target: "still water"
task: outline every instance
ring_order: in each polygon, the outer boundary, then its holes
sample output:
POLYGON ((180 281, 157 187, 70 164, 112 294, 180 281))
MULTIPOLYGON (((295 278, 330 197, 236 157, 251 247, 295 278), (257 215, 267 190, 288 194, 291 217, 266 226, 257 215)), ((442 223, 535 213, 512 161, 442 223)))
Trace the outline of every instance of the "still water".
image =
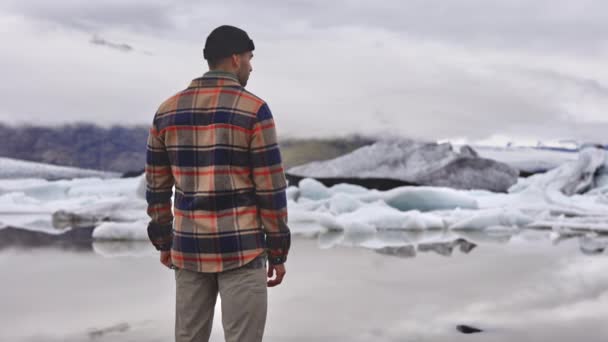
MULTIPOLYGON (((388 232, 382 236, 326 234, 294 237, 285 280, 281 286, 269 290, 269 313, 264 341, 608 341, 608 255, 588 241, 577 237, 563 241, 551 240, 548 232, 527 232, 498 237, 476 233, 435 237, 420 233, 388 232), (482 328, 482 333, 465 335, 455 329, 460 323, 482 328)), ((163 268, 148 243, 95 243, 90 248, 71 249, 52 247, 5 247, 0 252, 1 289, 0 294, 0 341, 52 342, 57 341, 172 341, 174 298, 173 271, 163 268)), ((222 341, 220 312, 216 312, 212 341, 222 341)))

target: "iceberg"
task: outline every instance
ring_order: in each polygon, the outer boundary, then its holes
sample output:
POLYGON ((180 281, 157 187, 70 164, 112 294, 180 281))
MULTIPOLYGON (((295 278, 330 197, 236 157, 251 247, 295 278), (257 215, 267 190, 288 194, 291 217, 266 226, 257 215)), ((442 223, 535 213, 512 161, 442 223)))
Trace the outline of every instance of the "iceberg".
MULTIPOLYGON (((337 245, 343 245, 374 249, 390 247, 378 252, 411 255, 411 248, 405 246, 414 246, 414 253, 419 253, 421 249, 447 254, 462 244, 449 245, 460 238, 475 244, 508 242, 526 228, 541 229, 553 235, 553 242, 563 237, 583 234, 608 232, 608 158, 602 149, 584 148, 576 159, 567 161, 558 167, 546 173, 518 179, 516 184, 503 193, 475 189, 471 190, 432 186, 404 186, 385 191, 375 190, 352 184, 339 184, 329 187, 312 178, 303 179, 297 184, 291 184, 287 189, 289 224, 293 233, 318 238, 320 246, 327 248, 337 245)), ((0 179, 0 230, 13 227, 59 237, 81 230, 90 232, 92 241, 147 241, 146 227, 148 220, 144 195, 145 183, 144 176, 129 179, 111 178, 83 178, 53 181, 41 179, 0 179)), ((587 251, 600 250, 585 240, 581 240, 587 251)), ((468 159, 474 157, 474 151, 461 149, 468 159)))
POLYGON ((351 179, 354 183, 367 178, 396 180, 410 184, 446 187, 458 189, 484 189, 496 192, 506 192, 509 187, 516 183, 519 171, 506 164, 479 157, 470 149, 463 148, 461 153, 457 153, 449 143, 440 144, 419 142, 411 140, 386 140, 360 148, 346 155, 327 161, 314 162, 289 169, 287 173, 292 177, 325 179, 332 178, 351 179))
MULTIPOLYGON (((442 229, 467 231, 476 230, 492 231, 499 241, 509 238, 509 231, 527 227, 555 230, 566 228, 572 231, 595 231, 608 232, 608 193, 605 181, 608 172, 606 150, 585 147, 578 155, 577 159, 571 160, 548 172, 527 178, 520 178, 517 184, 510 188, 508 193, 498 193, 482 190, 462 190, 426 186, 416 187, 406 186, 386 191, 366 190, 354 185, 325 187, 322 183, 313 179, 305 179, 300 182, 300 187, 305 189, 297 199, 289 202, 290 213, 306 212, 308 222, 318 224, 322 229, 339 230, 369 231, 387 229, 416 230, 442 229)), ((296 214, 292 220, 297 221, 304 214, 296 214)))
POLYGON ((534 219, 524 214, 520 210, 514 209, 491 209, 489 210, 482 210, 474 213, 469 217, 461 220, 449 226, 449 229, 456 230, 481 230, 491 228, 495 230, 499 227, 520 227, 525 226, 534 222, 534 219))
POLYGON ((45 232, 51 234, 60 234, 64 230, 77 227, 93 227, 103 222, 111 221, 122 222, 131 222, 147 218, 145 200, 141 195, 140 187, 143 180, 143 176, 136 178, 111 178, 107 179, 91 178, 51 181, 40 179, 24 179, 0 180, 0 226, 10 226, 45 232))
POLYGON ((608 239, 604 236, 605 237, 600 237, 596 235, 585 235, 580 237, 579 238, 579 247, 582 253, 589 255, 601 254, 605 251, 608 246, 608 239))
MULTIPOLYGON (((336 217, 335 222, 332 222, 331 229, 338 227, 348 231, 353 230, 359 231, 363 230, 370 231, 375 231, 380 228, 418 230, 435 229, 441 229, 445 226, 441 217, 428 213, 422 213, 418 211, 412 210, 405 212, 400 211, 388 205, 382 201, 377 201, 365 205, 354 211, 341 214, 336 217)), ((322 220, 321 224, 325 223, 322 220)))
MULTIPOLYGON (((401 211, 416 210, 424 211, 443 210, 447 210, 459 208, 473 209, 477 209, 478 205, 475 198, 463 192, 456 191, 448 188, 430 187, 404 187, 387 191, 379 197, 392 207, 401 211)), ((372 195, 362 196, 362 199, 373 197, 373 192, 372 195)))
POLYGON ((386 191, 370 190, 355 185, 343 184, 336 185, 329 188, 325 186, 320 182, 314 179, 306 178, 299 182, 300 190, 298 200, 310 209, 317 208, 327 203, 338 211, 342 210, 349 211, 359 207, 361 202, 369 203, 381 200, 390 206, 401 211, 414 210, 426 211, 454 209, 458 208, 477 209, 478 205, 476 199, 465 192, 439 187, 415 187, 407 186, 386 191))
POLYGON ((149 220, 145 219, 132 222, 105 222, 97 226, 94 230, 92 235, 94 240, 114 241, 118 240, 139 241, 147 241, 149 240, 146 227, 147 227, 149 220))
POLYGON ((530 147, 514 147, 510 146, 505 148, 500 147, 482 146, 472 146, 481 158, 486 158, 504 163, 518 170, 521 176, 532 175, 538 173, 543 173, 556 168, 568 162, 574 161, 578 159, 578 150, 553 149, 530 147))
POLYGON ((52 165, 3 157, 0 157, 0 179, 31 179, 33 178, 51 180, 67 179, 96 177, 103 178, 111 178, 120 177, 119 173, 101 171, 84 169, 72 167, 52 165))
POLYGON ((590 147, 580 151, 578 159, 566 163, 555 169, 543 174, 538 174, 522 180, 508 190, 510 194, 518 194, 522 196, 544 202, 553 212, 567 214, 567 216, 586 216, 590 215, 603 216, 608 215, 608 205, 603 202, 603 196, 597 196, 599 191, 591 192, 598 185, 598 181, 603 182, 603 178, 606 171, 607 154, 606 150, 590 147), (581 196, 588 192, 590 192, 589 196, 581 196))

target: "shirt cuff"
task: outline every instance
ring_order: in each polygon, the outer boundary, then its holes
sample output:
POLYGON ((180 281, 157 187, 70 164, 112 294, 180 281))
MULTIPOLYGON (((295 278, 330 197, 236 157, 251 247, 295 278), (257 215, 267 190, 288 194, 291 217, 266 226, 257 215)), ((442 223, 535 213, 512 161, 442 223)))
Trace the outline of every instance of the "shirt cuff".
POLYGON ((273 265, 279 265, 285 263, 287 258, 287 255, 283 254, 273 254, 273 252, 272 251, 268 251, 268 262, 273 265))
POLYGON ((172 223, 164 224, 159 224, 154 222, 150 222, 147 229, 149 239, 157 250, 162 251, 167 251, 171 249, 172 245, 173 236, 172 227, 172 223))

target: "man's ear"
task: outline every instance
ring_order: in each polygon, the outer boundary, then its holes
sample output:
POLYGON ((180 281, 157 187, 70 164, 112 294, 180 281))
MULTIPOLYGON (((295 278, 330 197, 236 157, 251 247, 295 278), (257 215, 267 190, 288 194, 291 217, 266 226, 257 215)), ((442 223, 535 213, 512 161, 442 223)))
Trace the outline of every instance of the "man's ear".
POLYGON ((241 63, 240 56, 241 55, 236 54, 232 54, 231 57, 232 66, 238 69, 239 68, 241 63))

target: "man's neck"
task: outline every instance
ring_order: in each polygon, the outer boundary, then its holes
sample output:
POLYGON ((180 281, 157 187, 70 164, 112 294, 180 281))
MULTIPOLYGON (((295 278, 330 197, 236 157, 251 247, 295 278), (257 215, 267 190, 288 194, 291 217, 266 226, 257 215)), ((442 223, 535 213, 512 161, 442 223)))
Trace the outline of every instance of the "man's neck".
POLYGON ((214 69, 210 69, 207 73, 220 74, 229 74, 235 76, 236 76, 236 72, 232 70, 228 69, 218 68, 214 69))

